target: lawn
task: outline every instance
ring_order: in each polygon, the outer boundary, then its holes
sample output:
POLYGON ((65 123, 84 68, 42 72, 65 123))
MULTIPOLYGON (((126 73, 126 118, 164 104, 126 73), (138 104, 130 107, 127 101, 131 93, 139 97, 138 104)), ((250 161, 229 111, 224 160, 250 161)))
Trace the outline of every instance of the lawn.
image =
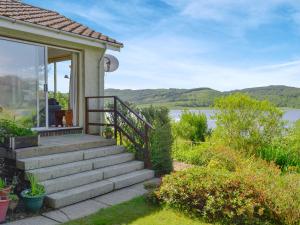
POLYGON ((169 209, 158 207, 151 204, 147 203, 144 197, 139 197, 130 201, 108 208, 100 210, 99 212, 90 216, 67 223, 64 225, 126 225, 166 225, 211 225, 208 223, 202 222, 198 220, 192 219, 185 215, 179 212, 169 209))

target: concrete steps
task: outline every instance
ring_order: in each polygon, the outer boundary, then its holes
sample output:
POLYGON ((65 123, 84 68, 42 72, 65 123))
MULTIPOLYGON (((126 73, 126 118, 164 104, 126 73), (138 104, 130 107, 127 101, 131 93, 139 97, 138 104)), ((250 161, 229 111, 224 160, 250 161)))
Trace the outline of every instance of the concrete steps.
POLYGON ((48 137, 44 137, 40 138, 40 146, 27 148, 23 149, 18 149, 14 151, 14 159, 22 159, 41 156, 46 156, 52 154, 57 154, 61 153, 72 152, 80 150, 84 150, 88 149, 108 146, 112 146, 116 144, 116 141, 113 139, 105 139, 98 136, 90 135, 72 134, 74 135, 68 135, 48 137))
POLYGON ((27 170, 31 170, 39 168, 49 167, 64 164, 83 160, 112 155, 121 153, 125 151, 125 148, 121 146, 108 146, 110 147, 95 148, 84 150, 71 152, 55 154, 45 155, 47 156, 41 156, 23 159, 18 159, 16 164, 18 169, 27 170))
POLYGON ((141 170, 135 172, 129 173, 128 176, 123 176, 115 177, 114 179, 110 179, 97 182, 81 186, 76 188, 70 189, 52 194, 46 196, 46 202, 50 207, 55 208, 59 208, 68 205, 72 204, 88 199, 110 192, 117 189, 122 186, 125 187, 144 181, 148 180, 154 177, 154 172, 151 170, 141 170))
POLYGON ((134 154, 125 152, 125 148, 121 146, 117 146, 108 142, 104 144, 93 137, 87 137, 85 141, 73 140, 68 137, 64 137, 66 142, 62 141, 56 147, 52 142, 56 141, 55 137, 49 145, 40 146, 36 149, 42 149, 41 152, 32 148, 24 149, 25 154, 18 150, 16 161, 17 167, 25 172, 25 174, 34 174, 45 187, 47 195, 45 201, 50 207, 59 208, 108 193, 113 191, 152 179, 155 176, 153 171, 144 169, 144 162, 134 160, 134 154), (45 149, 50 150, 48 155, 45 149))
POLYGON ((92 159, 69 163, 48 167, 31 170, 28 170, 24 173, 28 174, 32 174, 35 175, 38 179, 39 181, 43 181, 60 177, 62 177, 95 169, 101 168, 118 164, 130 161, 134 159, 134 154, 130 153, 124 153, 120 154, 109 156, 92 159))
POLYGON ((75 174, 68 176, 62 177, 41 182, 45 187, 47 195, 64 190, 69 189, 87 184, 92 183, 116 176, 124 174, 143 169, 144 167, 143 162, 137 161, 132 161, 130 162, 124 163, 112 166, 107 167, 102 169, 93 170, 85 172, 75 174))

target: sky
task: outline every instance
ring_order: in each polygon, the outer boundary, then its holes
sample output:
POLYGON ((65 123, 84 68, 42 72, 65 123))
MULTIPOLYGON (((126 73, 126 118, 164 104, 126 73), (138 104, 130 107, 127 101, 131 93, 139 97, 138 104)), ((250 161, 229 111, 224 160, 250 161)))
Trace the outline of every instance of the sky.
POLYGON ((119 52, 107 52, 116 56, 121 64, 116 72, 105 74, 105 88, 135 89, 162 88, 189 88, 208 87, 222 91, 270 85, 284 85, 300 87, 300 0, 154 0, 23 0, 24 2, 60 12, 66 16, 90 27, 123 43, 125 47, 119 52))

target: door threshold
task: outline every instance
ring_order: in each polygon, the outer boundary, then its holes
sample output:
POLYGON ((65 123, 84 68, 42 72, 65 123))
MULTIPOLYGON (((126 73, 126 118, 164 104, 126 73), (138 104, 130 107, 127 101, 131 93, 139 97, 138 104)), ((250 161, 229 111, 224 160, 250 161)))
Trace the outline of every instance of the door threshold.
POLYGON ((45 128, 47 127, 36 128, 32 128, 33 131, 41 132, 46 131, 56 131, 69 130, 73 130, 82 129, 82 127, 76 126, 72 127, 51 127, 45 128))
POLYGON ((52 127, 48 128, 38 128, 32 129, 39 133, 39 135, 43 137, 44 136, 56 136, 72 134, 82 134, 83 132, 83 128, 81 127, 52 127))

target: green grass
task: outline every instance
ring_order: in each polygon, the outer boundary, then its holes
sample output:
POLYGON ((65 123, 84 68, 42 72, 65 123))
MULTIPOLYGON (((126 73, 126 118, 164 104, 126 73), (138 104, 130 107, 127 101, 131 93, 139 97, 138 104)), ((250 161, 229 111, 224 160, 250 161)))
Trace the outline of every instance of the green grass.
POLYGON ((162 208, 152 205, 145 200, 144 197, 139 197, 130 201, 108 208, 99 211, 99 212, 87 217, 64 224, 67 225, 130 225, 210 225, 210 224, 191 218, 179 212, 170 209, 162 208))

